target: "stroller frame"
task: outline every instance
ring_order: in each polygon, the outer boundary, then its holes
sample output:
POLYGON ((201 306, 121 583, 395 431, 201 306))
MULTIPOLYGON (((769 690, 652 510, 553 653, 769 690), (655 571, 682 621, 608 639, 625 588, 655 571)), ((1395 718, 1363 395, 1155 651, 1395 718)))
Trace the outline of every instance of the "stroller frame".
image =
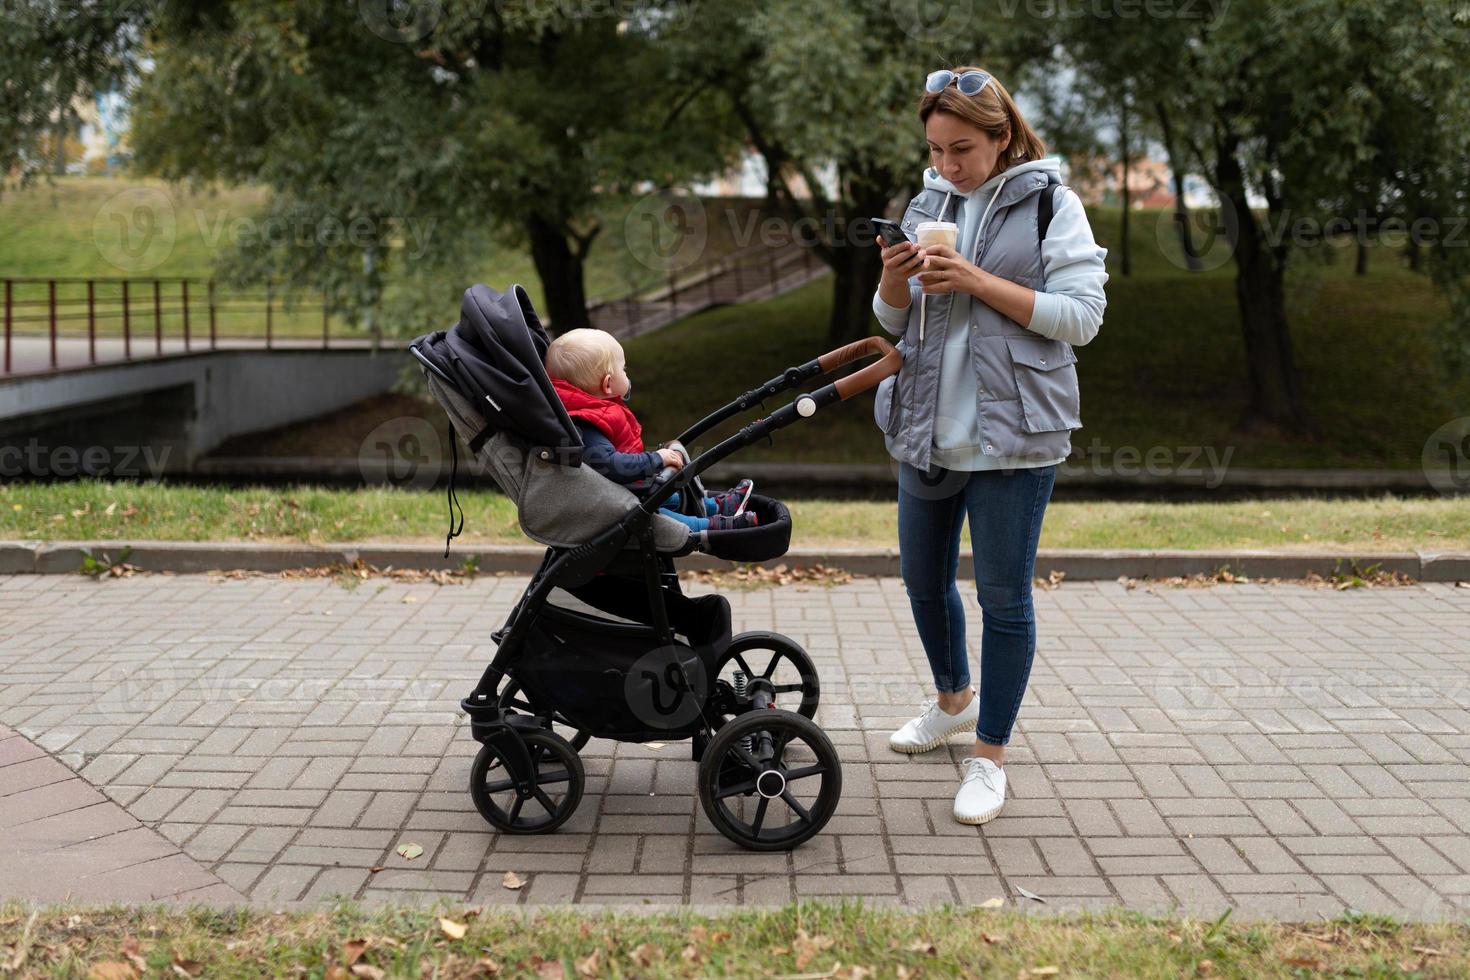
MULTIPOLYGON (((690 600, 681 590, 674 559, 692 553, 700 539, 692 534, 682 551, 660 551, 655 547, 654 518, 676 492, 685 504, 705 496, 699 476, 712 465, 786 427, 870 388, 899 370, 903 356, 883 339, 870 336, 787 370, 720 407, 682 433, 672 444, 688 461, 682 469, 666 468, 654 477, 649 493, 620 520, 576 547, 551 546, 502 627, 491 635, 498 649, 472 692, 460 702, 480 749, 471 773, 471 795, 484 818, 505 833, 551 832, 570 818, 581 798, 584 773, 577 751, 593 736, 628 741, 691 739, 701 803, 715 828, 737 844, 753 850, 791 849, 818 833, 835 810, 841 792, 841 768, 831 741, 812 720, 820 694, 815 666, 800 645, 778 633, 757 630, 730 637, 728 601, 718 594, 690 600), (643 668, 649 680, 693 704, 665 731, 640 731, 567 715, 556 684, 545 684, 532 696, 527 662, 547 650, 546 620, 556 627, 649 646, 657 662, 643 668), (876 353, 882 360, 797 398, 691 459, 686 447, 716 426, 808 381, 876 353), (556 587, 631 622, 602 619, 550 603, 556 587), (780 828, 764 825, 769 803, 783 799, 798 819, 780 828), (815 801, 803 804, 792 793, 793 782, 818 776, 821 788, 815 801), (783 754, 791 745, 804 746, 816 763, 798 767, 782 766, 783 754), (736 814, 725 800, 748 797, 756 809, 752 820, 736 814), (770 650, 773 658, 764 670, 752 669, 746 655, 770 650), (776 707, 779 694, 801 693, 799 711, 776 707), (578 729, 570 742, 552 729, 554 722, 578 729), (795 670, 800 682, 782 684, 775 670, 795 670), (708 635, 699 635, 697 611, 711 625, 708 635), (545 811, 545 816, 521 816, 527 804, 545 811), (548 790, 564 786, 565 795, 556 801, 548 790), (495 801, 496 793, 510 793, 508 806, 495 801), (730 681, 719 676, 722 666, 734 671, 730 681), (671 601, 683 615, 670 615, 671 601)), ((414 347, 409 348, 425 368, 454 384, 414 347)), ((788 523, 789 517, 780 502, 762 500, 788 523)))

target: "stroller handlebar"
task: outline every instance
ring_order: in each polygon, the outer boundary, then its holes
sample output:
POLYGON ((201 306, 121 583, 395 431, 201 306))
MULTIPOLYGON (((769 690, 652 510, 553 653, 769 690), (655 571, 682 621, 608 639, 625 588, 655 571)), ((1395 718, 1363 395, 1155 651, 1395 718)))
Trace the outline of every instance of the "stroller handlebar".
POLYGON ((902 354, 885 339, 875 336, 870 336, 828 352, 817 359, 821 374, 826 374, 866 356, 881 355, 881 359, 856 372, 833 383, 840 400, 846 400, 854 395, 870 390, 883 380, 899 371, 903 362, 902 354))

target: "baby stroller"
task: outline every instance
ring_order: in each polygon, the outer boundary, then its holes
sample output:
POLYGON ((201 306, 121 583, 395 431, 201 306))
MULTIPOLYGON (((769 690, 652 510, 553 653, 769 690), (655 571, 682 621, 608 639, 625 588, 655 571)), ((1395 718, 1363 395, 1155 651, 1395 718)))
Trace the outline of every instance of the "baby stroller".
MULTIPOLYGON (((492 635, 498 650, 474 690, 461 703, 480 748, 471 770, 470 794, 483 817, 502 833, 525 834, 552 832, 573 814, 583 794, 584 768, 578 752, 593 736, 627 742, 691 740, 699 799, 712 824, 731 841, 754 850, 794 849, 820 831, 836 808, 841 790, 841 764, 830 740, 813 721, 821 692, 814 663, 800 645, 776 632, 754 631, 732 636, 730 603, 719 594, 692 597, 682 592, 674 561, 697 549, 732 561, 762 561, 785 554, 793 527, 788 509, 777 500, 752 494, 746 506, 759 516, 756 527, 696 533, 657 511, 678 493, 680 510, 701 515, 703 470, 773 432, 872 387, 899 369, 902 355, 879 337, 864 339, 782 373, 701 419, 674 443, 687 465, 657 474, 643 499, 580 464, 582 443, 542 366, 548 339, 521 285, 502 293, 479 284, 464 293, 460 322, 449 330, 423 335, 410 344, 432 394, 448 413, 452 455, 457 434, 515 504, 524 533, 549 548, 504 625, 492 635), (805 395, 692 458, 686 448, 711 428, 771 397, 873 353, 883 359, 805 395)), ((452 456, 449 496, 454 536, 454 464, 452 456)))

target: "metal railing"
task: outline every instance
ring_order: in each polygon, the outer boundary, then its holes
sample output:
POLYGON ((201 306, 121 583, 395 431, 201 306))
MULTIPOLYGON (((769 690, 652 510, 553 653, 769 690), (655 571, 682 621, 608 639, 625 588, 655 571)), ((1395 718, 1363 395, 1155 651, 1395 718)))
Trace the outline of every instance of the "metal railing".
POLYGON ((183 353, 218 349, 221 340, 253 338, 269 349, 288 336, 296 348, 306 342, 328 348, 333 343, 331 297, 326 292, 285 291, 270 281, 262 287, 236 288, 219 285, 215 280, 180 277, 135 278, 11 277, 0 280, 3 297, 3 374, 15 373, 15 340, 40 337, 46 343, 45 364, 51 371, 60 368, 59 346, 86 340, 86 365, 98 364, 98 343, 121 344, 121 360, 163 356, 166 344, 183 353))
MULTIPOLYGON (((38 353, 32 346, 26 373, 219 349, 222 341, 238 349, 247 338, 271 349, 288 340, 291 348, 331 347, 334 340, 356 346, 371 338, 339 326, 334 339, 331 295, 324 292, 284 289, 272 282, 247 288, 228 287, 208 278, 168 277, 145 278, 13 277, 0 279, 3 296, 3 357, 0 361, 0 377, 16 373, 15 340, 38 341, 44 349, 38 353), (77 347, 85 339, 85 358, 62 355, 62 345, 77 347), (112 349, 100 360, 99 344, 112 349)), ((662 285, 588 303, 592 322, 622 336, 635 336, 712 306, 765 298, 826 271, 811 249, 793 244, 783 247, 751 246, 669 276, 662 285)))

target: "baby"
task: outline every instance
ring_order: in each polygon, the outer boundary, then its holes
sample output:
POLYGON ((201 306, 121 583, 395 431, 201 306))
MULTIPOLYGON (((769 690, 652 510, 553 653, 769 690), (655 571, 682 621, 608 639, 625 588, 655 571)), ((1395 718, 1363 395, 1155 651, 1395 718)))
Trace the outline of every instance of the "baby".
MULTIPOLYGON (((544 364, 557 393, 578 430, 584 446, 583 462, 596 472, 620 484, 630 485, 654 476, 665 467, 683 468, 683 457, 674 449, 644 451, 640 424, 625 403, 632 388, 625 370, 625 355, 620 343, 608 333, 599 329, 577 328, 561 334, 550 343, 544 364)), ((677 513, 678 494, 674 494, 660 512, 697 532, 757 526, 757 515, 745 509, 754 483, 742 479, 733 490, 705 495, 703 518, 677 513)))

